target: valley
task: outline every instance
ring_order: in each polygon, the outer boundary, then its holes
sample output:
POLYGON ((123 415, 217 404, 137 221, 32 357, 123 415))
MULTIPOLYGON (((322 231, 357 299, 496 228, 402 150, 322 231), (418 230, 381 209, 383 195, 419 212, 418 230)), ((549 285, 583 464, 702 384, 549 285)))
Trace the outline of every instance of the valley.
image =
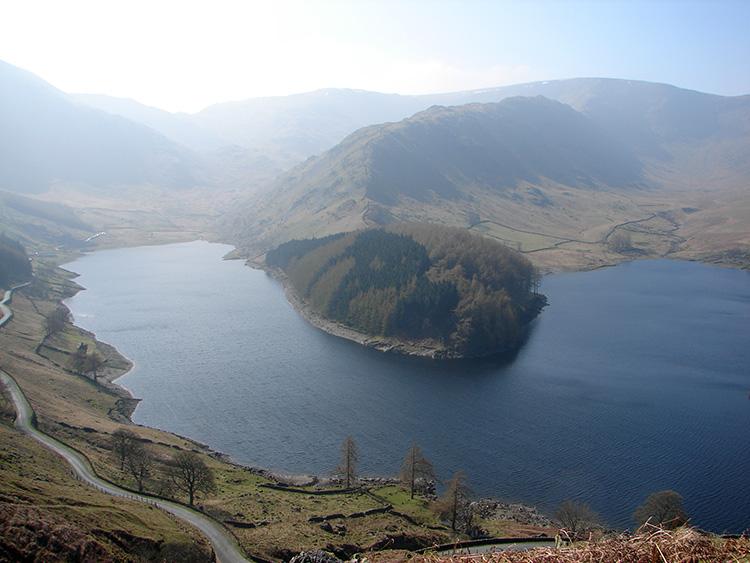
MULTIPOLYGON (((80 288, 60 266, 90 252, 204 240, 232 245, 231 257, 268 269, 267 258, 289 241, 369 229, 407 232, 414 223, 434 223, 497 241, 544 273, 592 271, 634 260, 668 258, 750 270, 750 96, 723 97, 646 82, 604 79, 558 80, 447 94, 402 96, 333 88, 292 96, 219 104, 194 115, 171 114, 122 100, 73 96, 16 67, 0 62, 0 224, 3 235, 26 250, 35 277, 13 297, 13 318, 0 331, 0 367, 15 378, 34 409, 39 429, 86 455, 98 476, 131 490, 139 484, 113 461, 111 441, 118 428, 132 430, 153 455, 149 491, 188 501, 166 483, 175 454, 193 452, 215 473, 216 490, 199 498, 200 509, 229 529, 248 555, 260 561, 285 562, 300 551, 321 547, 346 560, 365 550, 372 561, 382 549, 415 550, 469 536, 454 533, 432 509, 432 495, 410 499, 396 481, 368 481, 361 490, 323 493, 338 484, 324 479, 292 479, 240 465, 192 439, 131 422, 134 398, 106 381, 130 370, 129 362, 93 334, 68 323, 58 333, 48 334, 47 317, 80 288), (68 360, 82 345, 107 359, 104 378, 74 373, 68 360), (305 492, 270 487, 282 483, 305 492)), ((4 553, 25 557, 43 543, 46 561, 55 561, 70 551, 112 562, 138 551, 145 562, 174 553, 210 561, 210 545, 198 531, 145 504, 110 498, 74 479, 58 459, 12 427, 13 408, 4 390, 0 392, 3 442, 0 482, 4 553)), ((556 527, 542 518, 525 524, 494 513, 481 517, 476 525, 494 536, 554 535, 556 527)), ((4 289, 29 278, 23 271, 8 280, 4 289)), ((15 256, 6 261, 20 272, 15 256)), ((372 373, 390 371, 379 364, 372 373)))

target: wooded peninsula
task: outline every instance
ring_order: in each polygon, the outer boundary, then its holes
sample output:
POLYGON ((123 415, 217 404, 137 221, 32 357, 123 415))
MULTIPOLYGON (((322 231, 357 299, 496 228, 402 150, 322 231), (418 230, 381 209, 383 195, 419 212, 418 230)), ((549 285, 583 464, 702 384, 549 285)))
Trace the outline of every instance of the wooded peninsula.
POLYGON ((540 278, 538 271, 526 258, 498 242, 459 229, 431 224, 400 224, 387 227, 286 242, 266 255, 266 266, 280 268, 288 278, 298 296, 308 304, 316 314, 366 335, 392 342, 407 343, 429 351, 429 355, 442 358, 473 357, 512 353, 522 345, 528 323, 536 317, 547 303, 546 297, 537 291, 540 278))

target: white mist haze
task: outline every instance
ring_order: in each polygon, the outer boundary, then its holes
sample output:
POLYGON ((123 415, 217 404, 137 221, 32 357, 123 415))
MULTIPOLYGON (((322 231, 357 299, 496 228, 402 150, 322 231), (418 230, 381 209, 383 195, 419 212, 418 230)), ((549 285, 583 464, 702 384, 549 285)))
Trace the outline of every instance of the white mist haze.
POLYGON ((103 94, 130 99, 163 109, 193 113, 215 103, 268 96, 280 96, 326 88, 350 88, 401 94, 419 94, 477 89, 532 81, 583 76, 599 76, 655 81, 726 96, 750 93, 750 41, 744 25, 750 20, 750 3, 726 1, 684 2, 660 1, 536 1, 524 2, 388 0, 243 1, 239 0, 175 1, 28 0, 23 2, 4 2, 0 24, 0 59, 32 72, 66 92, 103 94))

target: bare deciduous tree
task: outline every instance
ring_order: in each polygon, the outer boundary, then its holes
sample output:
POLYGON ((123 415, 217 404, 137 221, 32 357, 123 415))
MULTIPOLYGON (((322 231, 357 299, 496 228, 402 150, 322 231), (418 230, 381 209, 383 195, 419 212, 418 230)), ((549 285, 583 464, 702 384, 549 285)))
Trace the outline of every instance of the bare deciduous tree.
POLYGON ((46 337, 49 336, 64 329, 65 324, 71 322, 71 318, 69 310, 63 307, 59 307, 45 316, 44 323, 46 337))
POLYGON ((609 239, 608 243, 611 249, 616 252, 623 252, 631 249, 632 245, 630 233, 626 231, 618 231, 612 235, 609 239))
POLYGON ((434 506, 440 518, 447 520, 450 524, 452 530, 456 531, 458 526, 463 522, 466 528, 471 525, 471 514, 470 499, 472 492, 467 480, 463 471, 457 471, 454 476, 447 484, 447 489, 444 495, 436 502, 434 506))
POLYGON ((80 376, 85 373, 88 351, 88 345, 82 342, 79 346, 70 356, 68 363, 69 369, 80 376))
POLYGON ((94 382, 98 381, 97 380, 97 373, 100 369, 106 365, 106 359, 96 352, 94 352, 86 356, 84 370, 85 373, 92 373, 94 382))
POLYGON ((215 485, 214 476, 212 470, 202 461, 198 455, 192 452, 181 452, 176 455, 171 464, 169 472, 170 479, 177 489, 186 493, 189 498, 189 505, 193 505, 196 494, 200 492, 209 493, 215 490, 215 485))
POLYGON ((563 529, 573 534, 590 529, 594 528, 599 526, 599 517, 598 513, 591 509, 590 505, 583 503, 578 503, 571 500, 565 500, 555 513, 555 517, 560 523, 563 529))
POLYGON ((434 479, 435 475, 432 463, 424 456, 416 441, 409 450, 399 472, 399 477, 402 482, 410 488, 411 499, 413 498, 418 484, 420 480, 427 480, 434 479))
POLYGON ((341 448, 342 458, 342 464, 334 470, 337 475, 341 476, 344 487, 348 489, 356 482, 357 474, 357 465, 359 458, 357 447, 351 434, 345 440, 341 448))
POLYGON ((135 446, 129 454, 127 461, 128 468, 130 472, 137 484, 139 492, 143 492, 145 482, 151 475, 151 469, 153 465, 153 458, 151 454, 143 445, 136 443, 135 446))
POLYGON ((114 432, 110 438, 110 447, 112 450, 113 454, 120 464, 120 470, 124 471, 127 460, 131 453, 137 445, 137 436, 131 431, 127 429, 121 428, 114 432))
POLYGON ((642 505, 637 508, 631 518, 639 527, 647 523, 657 526, 661 526, 670 529, 676 528, 687 522, 687 516, 683 508, 683 500, 682 496, 675 492, 670 490, 666 490, 651 494, 642 505))

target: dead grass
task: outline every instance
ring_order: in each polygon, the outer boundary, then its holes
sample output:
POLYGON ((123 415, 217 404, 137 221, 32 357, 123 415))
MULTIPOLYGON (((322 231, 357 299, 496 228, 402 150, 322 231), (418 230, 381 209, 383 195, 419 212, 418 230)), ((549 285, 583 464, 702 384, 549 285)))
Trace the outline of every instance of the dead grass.
POLYGON ((722 562, 745 563, 750 561, 750 538, 726 539, 703 535, 692 528, 686 527, 673 531, 658 529, 642 532, 633 537, 621 536, 595 541, 578 543, 565 548, 538 548, 523 552, 501 552, 479 555, 459 555, 448 557, 424 556, 411 559, 415 563, 621 563, 718 563, 722 562))

